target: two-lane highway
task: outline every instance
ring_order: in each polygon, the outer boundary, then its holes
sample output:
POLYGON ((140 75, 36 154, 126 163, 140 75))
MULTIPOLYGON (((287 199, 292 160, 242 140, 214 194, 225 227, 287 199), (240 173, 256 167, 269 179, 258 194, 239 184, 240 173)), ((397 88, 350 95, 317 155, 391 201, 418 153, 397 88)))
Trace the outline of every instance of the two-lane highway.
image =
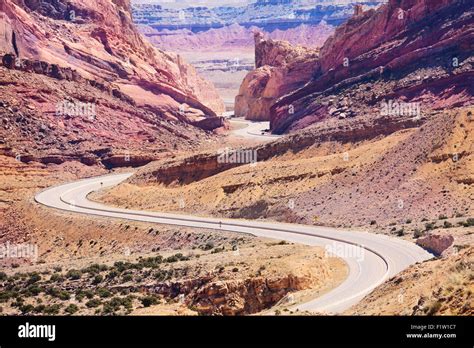
POLYGON ((371 233, 348 231, 330 228, 272 222, 265 222, 249 220, 212 218, 188 215, 134 210, 111 207, 87 199, 89 193, 100 189, 116 185, 132 175, 128 173, 89 178, 49 188, 36 195, 35 201, 49 207, 82 214, 163 224, 222 230, 255 235, 325 248, 345 260, 349 268, 349 275, 339 286, 320 297, 308 302, 295 305, 293 309, 332 313, 339 313, 347 309, 359 301, 385 280, 405 269, 412 264, 426 260, 433 256, 413 243, 399 239, 371 233))

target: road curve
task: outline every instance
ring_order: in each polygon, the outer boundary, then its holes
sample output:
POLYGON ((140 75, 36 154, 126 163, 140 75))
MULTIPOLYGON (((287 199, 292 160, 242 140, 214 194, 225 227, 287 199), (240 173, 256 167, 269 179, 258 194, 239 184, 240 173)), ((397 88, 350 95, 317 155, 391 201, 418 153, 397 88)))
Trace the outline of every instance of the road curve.
POLYGON ((257 122, 259 121, 252 121, 246 120, 242 118, 232 118, 228 120, 234 124, 242 124, 246 127, 239 128, 232 131, 233 135, 241 137, 246 138, 256 139, 264 141, 274 140, 277 138, 281 137, 281 135, 276 135, 269 133, 262 133, 270 128, 270 121, 257 122))
POLYGON ((403 270, 412 264, 429 259, 433 256, 414 244, 403 240, 381 235, 365 232, 346 231, 332 228, 249 220, 211 218, 188 215, 142 211, 110 207, 87 199, 88 194, 99 189, 114 186, 133 174, 127 173, 90 178, 48 188, 34 196, 37 202, 49 207, 82 214, 141 221, 155 223, 231 231, 284 240, 291 242, 324 247, 329 252, 344 259, 349 268, 348 277, 337 287, 320 297, 305 303, 294 305, 292 309, 306 310, 314 312, 340 313, 355 304, 382 282, 403 270))

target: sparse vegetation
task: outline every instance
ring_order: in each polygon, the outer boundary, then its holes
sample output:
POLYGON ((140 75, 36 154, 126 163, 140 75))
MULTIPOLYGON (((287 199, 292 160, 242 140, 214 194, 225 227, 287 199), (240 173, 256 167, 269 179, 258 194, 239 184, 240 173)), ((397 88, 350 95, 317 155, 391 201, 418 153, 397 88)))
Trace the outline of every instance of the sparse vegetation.
POLYGON ((86 301, 86 306, 89 308, 93 308, 97 307, 101 305, 101 301, 98 299, 92 299, 87 302, 86 301))
POLYGON ((158 298, 154 296, 147 296, 145 297, 144 297, 140 300, 143 306, 145 307, 149 307, 149 306, 158 304, 159 302, 158 298))
POLYGON ((474 226, 474 218, 468 218, 467 220, 459 223, 460 226, 466 227, 470 227, 474 226))
POLYGON ((67 278, 72 280, 76 280, 80 279, 82 275, 81 271, 73 269, 67 272, 66 275, 67 278))
POLYGON ((435 224, 433 223, 426 223, 425 226, 425 230, 428 231, 435 229, 435 224))
POLYGON ((73 304, 71 304, 67 306, 64 311, 69 314, 72 315, 77 312, 78 312, 79 309, 77 305, 73 304))

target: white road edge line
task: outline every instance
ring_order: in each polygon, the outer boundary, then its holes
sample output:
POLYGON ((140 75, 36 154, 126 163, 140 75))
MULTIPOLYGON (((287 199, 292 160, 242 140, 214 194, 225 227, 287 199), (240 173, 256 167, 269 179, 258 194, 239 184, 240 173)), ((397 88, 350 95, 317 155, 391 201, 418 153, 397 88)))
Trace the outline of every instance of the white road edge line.
POLYGON ((257 236, 283 240, 310 245, 317 245, 323 247, 328 247, 330 241, 334 244, 359 247, 369 252, 362 261, 356 260, 353 255, 337 255, 345 261, 349 268, 349 275, 340 285, 320 297, 305 303, 293 306, 292 309, 296 309, 332 313, 340 313, 352 306, 386 280, 412 264, 429 259, 433 256, 413 243, 390 237, 364 232, 352 232, 323 227, 282 223, 235 219, 223 219, 194 216, 190 215, 140 211, 110 207, 88 200, 88 194, 99 189, 114 186, 127 179, 132 173, 125 174, 115 174, 83 179, 70 183, 56 185, 41 191, 35 197, 35 201, 43 205, 60 210, 104 217, 143 221, 161 224, 168 224, 199 228, 222 230, 241 233, 247 233, 257 236), (66 198, 73 194, 73 201, 84 202, 80 205, 66 198), (353 278, 356 266, 359 275, 365 276, 353 278))

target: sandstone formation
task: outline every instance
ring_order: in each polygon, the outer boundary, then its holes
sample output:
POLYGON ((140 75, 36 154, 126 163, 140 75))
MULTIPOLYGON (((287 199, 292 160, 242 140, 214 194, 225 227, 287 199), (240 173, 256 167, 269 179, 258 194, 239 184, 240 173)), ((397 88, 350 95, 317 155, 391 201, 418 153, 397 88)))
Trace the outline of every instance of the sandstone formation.
MULTIPOLYGON (((175 52, 198 50, 226 50, 253 49, 254 45, 253 32, 262 30, 255 26, 247 27, 235 23, 221 28, 213 28, 206 31, 194 32, 188 29, 184 29, 174 30, 164 29, 160 31, 148 26, 139 26, 139 30, 158 48, 175 52)), ((294 28, 284 30, 278 29, 268 32, 262 31, 267 38, 275 40, 282 40, 287 41, 294 45, 300 45, 308 47, 320 47, 325 41, 334 31, 334 27, 323 22, 319 24, 313 25, 302 24, 294 28)))
POLYGON ((314 26, 324 20, 333 25, 338 25, 348 18, 352 13, 353 4, 362 4, 366 7, 375 8, 386 1, 380 0, 327 0, 312 2, 297 0, 258 0, 241 2, 236 6, 237 2, 231 5, 220 2, 214 4, 218 6, 197 6, 191 1, 180 1, 181 7, 165 6, 151 2, 133 3, 133 14, 136 22, 143 25, 147 25, 162 30, 198 29, 202 31, 218 28, 224 25, 228 26, 237 23, 256 26, 266 31, 271 31, 276 27, 283 30, 294 27, 295 23, 302 23, 314 26))
POLYGON ((180 56, 153 48, 138 32, 131 20, 129 0, 65 1, 4 0, 0 4, 0 78, 2 123, 0 128, 1 152, 26 162, 59 163, 74 160, 87 164, 102 164, 108 167, 145 164, 152 160, 162 158, 168 151, 185 149, 209 138, 208 132, 226 125, 216 116, 224 110, 224 106, 212 84, 202 79, 180 56), (58 106, 66 103, 80 110, 85 105, 95 112, 90 114, 58 112, 58 106))
POLYGON ((449 235, 442 235, 444 236, 433 234, 428 235, 428 236, 418 239, 416 243, 422 247, 430 252, 434 253, 436 255, 440 255, 448 248, 452 245, 454 240, 453 236, 449 235))
MULTIPOLYGON (((5 34, 0 42, 0 52, 14 53, 21 58, 46 61, 77 70, 82 76, 117 83, 118 87, 130 85, 138 86, 140 81, 147 81, 160 93, 166 94, 179 103, 186 103, 198 109, 204 109, 205 113, 219 112, 223 111, 223 105, 212 85, 200 78, 192 67, 188 65, 177 55, 160 51, 154 48, 141 37, 132 23, 129 0, 119 1, 104 0, 94 1, 36 1, 8 0, 3 2, 0 7, 2 30, 5 34)), ((146 93, 136 89, 137 94, 146 93)))
POLYGON ((326 41, 320 52, 319 63, 312 72, 312 79, 304 86, 279 99, 271 108, 271 129, 275 134, 297 130, 329 117, 358 117, 369 114, 375 117, 380 115, 381 104, 386 100, 409 103, 420 103, 422 112, 453 106, 469 105, 473 99, 473 14, 472 4, 465 0, 417 1, 391 0, 376 10, 362 11, 358 6, 353 17, 336 29, 335 34, 326 41), (291 114, 287 112, 290 105, 295 111, 291 114), (337 93, 339 101, 334 100, 337 93))
POLYGON ((254 37, 255 41, 255 63, 256 69, 248 73, 241 85, 238 94, 235 99, 235 115, 238 117, 243 117, 250 120, 257 120, 261 121, 270 120, 270 107, 278 98, 301 86, 311 78, 312 72, 318 67, 318 50, 307 48, 300 46, 291 46, 287 41, 276 41, 264 38, 262 33, 256 32, 254 37))

